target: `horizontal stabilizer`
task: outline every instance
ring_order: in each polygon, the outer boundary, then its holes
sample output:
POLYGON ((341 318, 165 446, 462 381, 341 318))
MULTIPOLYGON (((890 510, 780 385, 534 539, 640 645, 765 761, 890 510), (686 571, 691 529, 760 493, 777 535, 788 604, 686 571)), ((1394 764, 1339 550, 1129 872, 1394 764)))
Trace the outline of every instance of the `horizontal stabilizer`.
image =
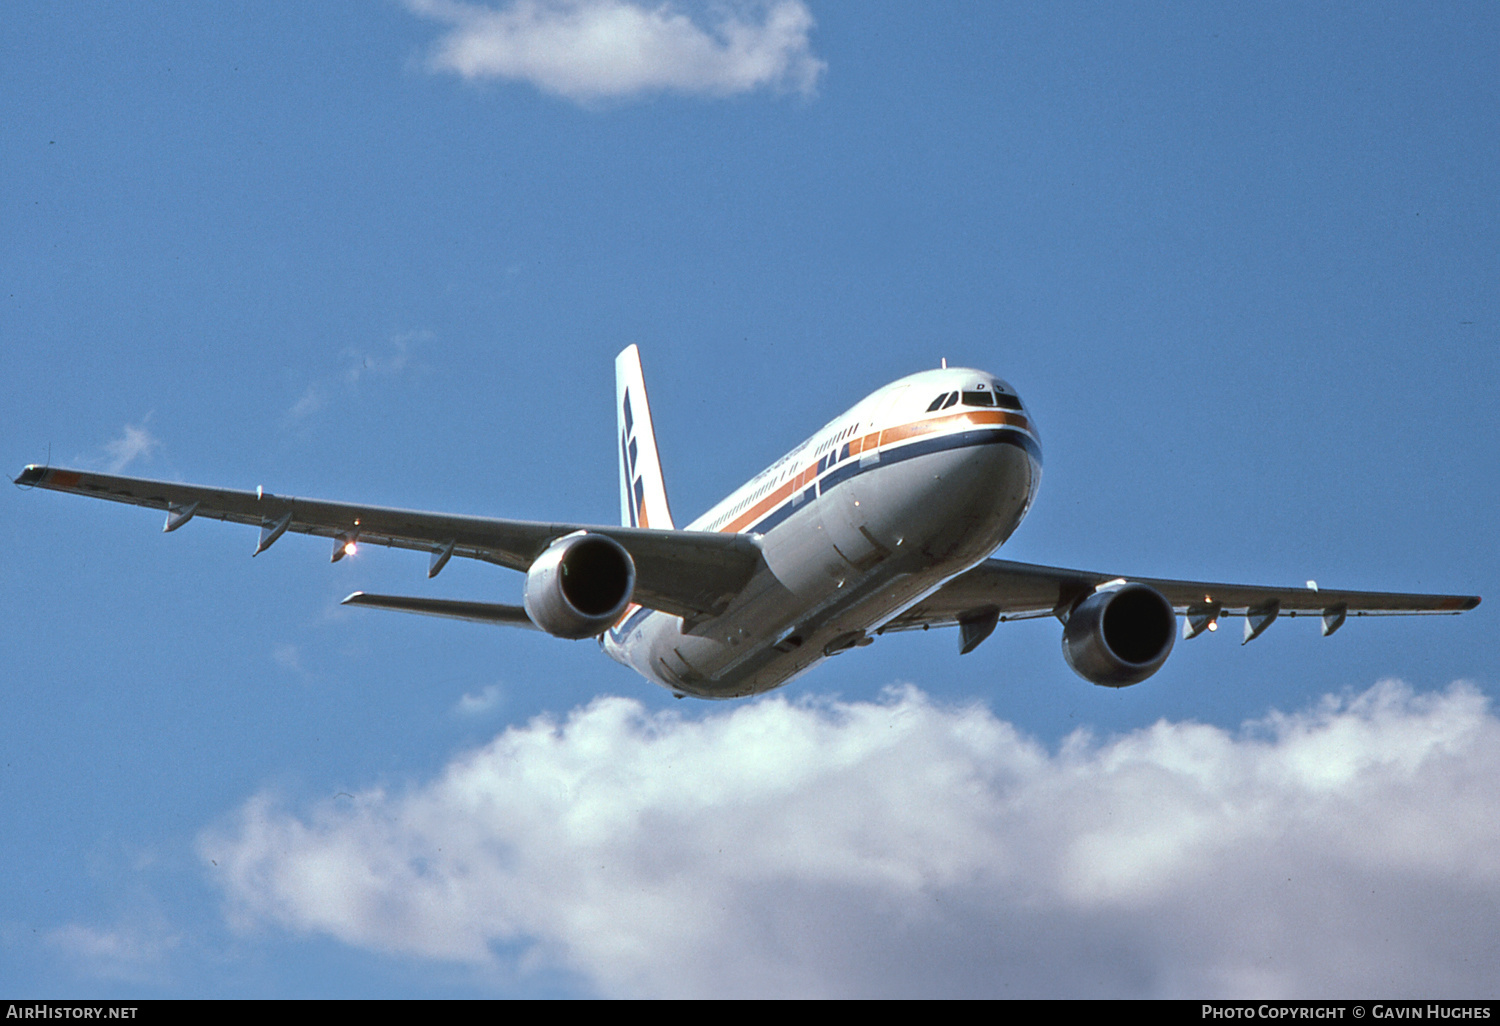
POLYGON ((361 606, 460 619, 478 622, 538 629, 527 615, 523 607, 503 604, 374 594, 354 592, 340 604, 361 606))

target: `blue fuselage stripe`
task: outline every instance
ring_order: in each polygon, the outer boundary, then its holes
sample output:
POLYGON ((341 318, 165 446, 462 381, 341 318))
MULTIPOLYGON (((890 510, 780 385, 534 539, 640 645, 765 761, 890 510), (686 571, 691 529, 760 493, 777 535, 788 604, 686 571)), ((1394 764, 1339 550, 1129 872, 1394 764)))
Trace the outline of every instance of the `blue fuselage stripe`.
POLYGON ((996 427, 971 429, 955 433, 922 439, 879 451, 877 461, 861 466, 860 460, 854 460, 836 468, 819 481, 820 494, 825 494, 834 487, 862 473, 906 460, 939 452, 991 444, 1009 444, 1022 449, 1040 464, 1041 458, 1040 447, 1032 437, 1012 427, 996 427))

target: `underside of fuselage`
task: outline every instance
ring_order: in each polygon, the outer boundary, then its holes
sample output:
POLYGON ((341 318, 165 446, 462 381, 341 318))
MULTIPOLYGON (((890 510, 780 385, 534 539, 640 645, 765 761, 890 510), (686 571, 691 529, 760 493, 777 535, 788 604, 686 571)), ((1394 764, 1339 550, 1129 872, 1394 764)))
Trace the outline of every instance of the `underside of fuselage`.
POLYGON ((1016 529, 1030 505, 1040 477, 1040 453, 1034 437, 1017 426, 955 421, 950 427, 879 448, 830 471, 789 508, 772 514, 773 526, 760 537, 764 566, 721 615, 696 623, 646 609, 635 610, 604 642, 611 655, 676 693, 705 698, 738 698, 779 687, 824 659, 870 643, 877 628, 945 582, 985 558, 1016 529))

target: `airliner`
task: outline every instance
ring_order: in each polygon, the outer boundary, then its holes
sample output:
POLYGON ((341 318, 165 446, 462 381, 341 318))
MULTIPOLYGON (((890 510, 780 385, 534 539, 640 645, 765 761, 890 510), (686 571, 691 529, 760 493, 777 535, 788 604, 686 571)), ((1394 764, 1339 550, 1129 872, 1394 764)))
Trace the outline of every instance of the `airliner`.
POLYGON ((344 604, 536 629, 567 640, 596 639, 606 654, 677 695, 721 699, 753 695, 778 687, 830 657, 869 645, 884 633, 957 626, 960 655, 972 652, 1005 620, 1053 616, 1062 623, 1062 654, 1075 673, 1098 686, 1124 687, 1147 679, 1166 662, 1179 632, 1188 640, 1214 630, 1223 616, 1244 618, 1243 643, 1256 639, 1279 617, 1318 616, 1327 637, 1351 616, 1463 612, 1480 604, 1477 596, 1404 594, 1237 585, 1122 576, 1015 562, 991 557, 1024 519, 1037 493, 1042 464, 1037 425, 1009 383, 979 370, 943 366, 896 380, 855 404, 682 530, 673 526, 637 346, 631 345, 616 358, 616 409, 621 518, 619 526, 546 523, 419 512, 157 481, 37 465, 26 466, 15 483, 165 510, 166 533, 199 517, 258 526, 257 556, 289 531, 331 538, 334 563, 367 543, 429 552, 429 579, 457 555, 524 572, 522 605, 354 592, 344 604))

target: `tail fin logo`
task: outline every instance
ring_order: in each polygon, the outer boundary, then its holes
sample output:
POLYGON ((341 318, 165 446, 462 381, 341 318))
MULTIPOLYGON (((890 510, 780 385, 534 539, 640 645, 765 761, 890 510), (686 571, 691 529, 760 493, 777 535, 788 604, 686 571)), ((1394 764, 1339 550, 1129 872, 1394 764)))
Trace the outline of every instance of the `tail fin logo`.
POLYGON ((616 357, 616 402, 621 524, 626 526, 669 530, 673 528, 652 422, 652 418, 637 347, 629 346, 616 357))
POLYGON ((621 438, 623 466, 632 502, 627 503, 631 527, 649 527, 649 517, 646 510, 645 485, 638 467, 639 445, 634 435, 635 421, 632 410, 630 390, 626 389, 621 413, 624 427, 621 438))

